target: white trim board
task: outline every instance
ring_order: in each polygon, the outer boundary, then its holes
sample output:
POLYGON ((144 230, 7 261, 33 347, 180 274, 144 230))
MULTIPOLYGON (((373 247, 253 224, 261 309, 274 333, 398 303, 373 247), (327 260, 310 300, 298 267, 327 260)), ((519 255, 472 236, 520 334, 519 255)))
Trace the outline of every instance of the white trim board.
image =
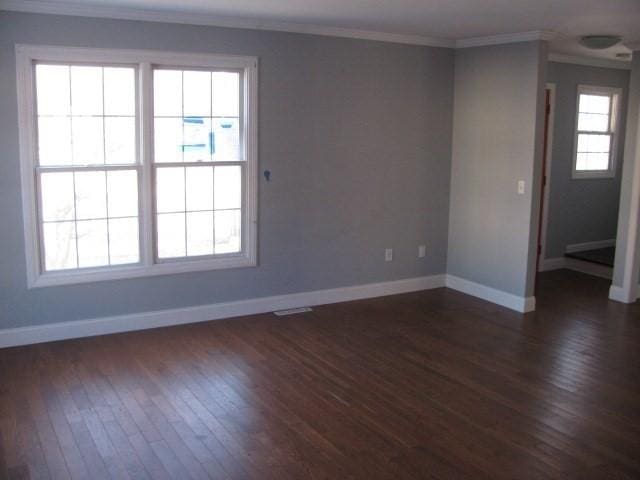
POLYGON ((449 48, 464 48, 541 40, 549 40, 555 36, 555 32, 543 31, 532 31, 457 39, 439 38, 427 36, 344 28, 300 23, 230 17, 206 13, 198 13, 179 11, 145 9, 129 7, 83 4, 68 2, 54 2, 38 0, 0 0, 0 10, 46 14, 158 22, 259 30, 275 31, 360 39, 397 43, 449 48))
POLYGON ((631 70, 631 62, 627 61, 610 59, 591 57, 587 57, 554 53, 548 53, 548 61, 559 63, 563 63, 587 66, 605 68, 609 68, 625 70, 631 70))
POLYGON ((551 271, 561 269, 567 269, 611 280, 613 272, 612 268, 606 266, 584 261, 577 259, 565 257, 557 257, 555 258, 545 259, 541 264, 540 272, 551 271))
POLYGON ((124 315, 0 330, 0 348, 123 332, 207 321, 305 307, 328 304, 398 294, 444 287, 446 283, 446 276, 442 274, 386 282, 276 296, 266 297, 175 309, 137 313, 124 315))
MULTIPOLYGON (((611 285, 609 292, 609 299, 619 302, 624 303, 629 303, 626 296, 625 291, 622 287, 614 286, 616 285, 611 285)), ((640 284, 638 284, 636 292, 636 300, 640 300, 640 284)))
POLYGON ((614 247, 616 244, 616 239, 606 239, 608 240, 593 241, 567 245, 565 251, 568 253, 572 253, 591 250, 610 247, 614 247))
POLYGON ((455 44, 456 48, 469 48, 473 47, 494 45, 541 40, 546 41, 553 39, 556 35, 554 32, 537 30, 535 31, 522 32, 507 34, 502 34, 480 37, 465 38, 456 40, 455 44))
POLYGON ((274 31, 361 39, 406 44, 451 48, 455 48, 455 41, 450 39, 434 38, 426 36, 343 28, 317 25, 231 17, 205 13, 197 13, 163 10, 142 9, 129 7, 81 4, 68 2, 55 2, 35 0, 0 0, 0 10, 4 10, 45 14, 158 22, 245 29, 274 31))
POLYGON ((462 292, 505 307, 521 313, 527 313, 535 310, 535 297, 522 297, 455 276, 447 274, 446 279, 446 287, 462 292))

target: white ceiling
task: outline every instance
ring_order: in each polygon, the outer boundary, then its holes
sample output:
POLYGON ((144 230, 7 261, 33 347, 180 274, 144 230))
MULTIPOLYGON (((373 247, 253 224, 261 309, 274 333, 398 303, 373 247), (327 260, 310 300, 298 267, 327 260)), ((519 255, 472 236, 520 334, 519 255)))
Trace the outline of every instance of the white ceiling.
POLYGON ((577 39, 585 34, 613 34, 622 36, 625 43, 640 43, 640 0, 232 0, 0 0, 0 8, 27 10, 28 5, 39 6, 41 11, 47 7, 86 7, 125 8, 205 15, 250 20, 254 22, 266 22, 265 29, 269 26, 268 22, 360 30, 425 37, 433 39, 453 40, 542 30, 557 33, 551 43, 552 52, 573 55, 586 55, 614 58, 617 52, 629 52, 623 45, 599 52, 589 51, 579 45, 577 39), (15 4, 20 4, 25 8, 18 8, 15 4))

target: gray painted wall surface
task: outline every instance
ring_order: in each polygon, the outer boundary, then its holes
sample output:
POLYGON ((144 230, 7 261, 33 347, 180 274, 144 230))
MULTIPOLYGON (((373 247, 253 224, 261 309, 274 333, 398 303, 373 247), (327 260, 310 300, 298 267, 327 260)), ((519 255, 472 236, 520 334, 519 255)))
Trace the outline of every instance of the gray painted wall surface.
POLYGON ((0 328, 13 327, 188 306, 444 273, 446 265, 453 92, 453 50, 294 34, 127 21, 0 12, 0 216, 3 220, 0 239, 0 328), (187 274, 27 290, 20 192, 14 43, 210 52, 259 56, 259 168, 273 171, 270 184, 262 179, 259 186, 259 267, 254 268, 187 274), (394 247, 394 262, 384 263, 384 247, 394 247), (427 258, 417 259, 417 245, 427 244, 427 258))
POLYGON ((567 245, 615 238, 618 215, 624 146, 629 71, 550 62, 548 68, 547 81, 556 84, 556 96, 551 169, 549 211, 546 250, 546 258, 563 257, 567 245), (577 101, 577 88, 579 84, 623 88, 621 104, 618 145, 616 160, 616 178, 582 179, 572 179, 572 170, 577 101))
POLYGON ((533 287, 527 268, 532 259, 531 246, 534 230, 531 224, 532 212, 537 211, 536 202, 540 192, 533 182, 540 156, 535 146, 541 130, 536 114, 540 107, 546 49, 540 41, 464 49, 456 51, 455 68, 454 121, 448 259, 448 273, 465 279, 520 296, 529 296, 533 287), (517 180, 526 180, 526 195, 517 195, 517 180))

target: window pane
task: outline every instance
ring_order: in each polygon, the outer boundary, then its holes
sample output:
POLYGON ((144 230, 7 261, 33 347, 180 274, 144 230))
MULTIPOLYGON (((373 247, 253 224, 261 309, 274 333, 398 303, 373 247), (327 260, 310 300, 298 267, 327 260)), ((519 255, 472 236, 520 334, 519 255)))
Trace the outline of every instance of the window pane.
POLYGON ((104 164, 104 148, 103 121, 103 117, 72 117, 72 123, 73 159, 75 165, 81 165, 104 164))
POLYGON ((135 68, 130 68, 108 67, 104 69, 104 101, 105 115, 135 116, 135 68))
POLYGON ((176 213, 172 214, 158 214, 157 216, 158 258, 184 257, 186 255, 185 246, 185 213, 176 213))
POLYGON ((581 171, 588 170, 587 165, 588 167, 588 153, 577 153, 576 162, 576 169, 577 171, 581 171))
POLYGON ((611 135, 585 134, 578 134, 578 152, 586 152, 609 153, 610 149, 611 135))
POLYGON ((84 66, 71 66, 71 105, 72 115, 103 115, 103 110, 102 67, 84 66))
POLYGON ((239 148, 239 123, 237 118, 225 118, 223 119, 213 119, 213 144, 214 160, 236 161, 241 160, 239 148))
POLYGON ((214 253, 213 215, 212 210, 208 212, 195 212, 187 213, 187 256, 210 255, 214 253))
POLYGON ((211 120, 207 118, 195 117, 183 118, 184 143, 182 147, 185 162, 192 162, 211 161, 213 135, 211 131, 211 120))
POLYGON ((132 164, 136 162, 135 127, 135 117, 109 117, 104 119, 105 123, 105 159, 107 164, 132 164))
POLYGON ((60 172, 56 173, 41 173, 42 221, 53 221, 72 220, 75 218, 74 197, 74 186, 73 173, 69 172, 60 172))
POLYGON ((609 166, 609 155, 605 153, 587 153, 588 157, 587 166, 586 170, 594 170, 601 171, 608 170, 609 166))
POLYGON ((67 166, 72 164, 71 141, 71 121, 69 117, 40 117, 38 120, 38 147, 39 165, 44 166, 67 166))
POLYGON ((69 66, 51 65, 36 65, 36 70, 37 111, 38 115, 54 115, 61 116, 70 114, 70 91, 69 70, 69 66))
POLYGON ((213 167, 187 167, 186 172, 186 207, 188 211, 205 210, 213 210, 213 167))
POLYGON ((581 94, 580 97, 579 112, 609 114, 610 108, 610 97, 605 95, 581 94))
POLYGON ((215 168, 215 200, 214 202, 216 210, 225 209, 237 209, 241 207, 241 189, 242 185, 241 178, 241 166, 219 166, 215 168))
POLYGON ((182 104, 182 72, 170 70, 154 70, 154 116, 170 116, 179 117, 183 115, 182 104))
POLYGON ((89 220, 87 221, 78 221, 77 224, 78 259, 80 268, 87 267, 105 266, 109 264, 108 251, 107 220, 89 220))
POLYGON ((122 219, 111 219, 108 221, 109 229, 109 241, 110 263, 114 265, 139 262, 139 249, 138 222, 138 218, 124 218, 122 219))
POLYGON ((183 123, 181 118, 155 118, 154 145, 154 161, 159 163, 164 162, 182 162, 183 128, 183 123))
POLYGON ((184 85, 184 116, 202 116, 209 117, 211 114, 211 73, 200 71, 185 71, 183 79, 184 85))
POLYGON ((598 114, 580 113, 578 123, 578 130, 583 131, 599 131, 604 132, 608 131, 609 127, 609 116, 607 115, 598 114))
POLYGON ((239 74, 227 72, 214 72, 212 75, 213 106, 212 113, 213 116, 218 116, 239 117, 239 74))
POLYGON ((610 157, 608 153, 578 153, 576 161, 576 171, 607 171, 609 168, 609 161, 610 157))
POLYGON ((77 259, 75 237, 75 226, 74 222, 62 222, 58 223, 44 223, 43 228, 45 259, 45 270, 49 271, 62 269, 77 268, 77 259))
POLYGON ((240 236, 241 226, 241 217, 240 210, 215 211, 215 254, 240 252, 241 248, 240 236))
POLYGON ((156 171, 156 181, 157 188, 156 192, 157 202, 157 212, 161 213, 166 212, 176 212, 185 211, 185 175, 183 167, 172 167, 168 168, 158 168, 156 171))
POLYGON ((91 172, 75 172, 75 179, 76 213, 76 219, 95 219, 106 218, 107 214, 106 205, 106 174, 102 171, 93 171, 91 172))
POLYGON ((107 171, 108 205, 109 217, 113 217, 138 216, 138 187, 137 172, 133 170, 120 170, 118 171, 107 171))

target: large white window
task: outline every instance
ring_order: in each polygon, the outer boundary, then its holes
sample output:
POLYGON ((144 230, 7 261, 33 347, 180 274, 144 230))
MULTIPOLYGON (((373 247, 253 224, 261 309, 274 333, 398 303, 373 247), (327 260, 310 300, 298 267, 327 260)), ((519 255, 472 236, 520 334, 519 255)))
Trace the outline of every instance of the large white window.
POLYGON ((40 286, 256 265, 256 152, 257 63, 256 58, 143 51, 17 46, 17 58, 23 194, 29 286, 40 286))
POLYGON ((578 88, 573 178, 598 178, 615 176, 615 159, 617 140, 618 107, 620 99, 620 89, 580 85, 578 88))

